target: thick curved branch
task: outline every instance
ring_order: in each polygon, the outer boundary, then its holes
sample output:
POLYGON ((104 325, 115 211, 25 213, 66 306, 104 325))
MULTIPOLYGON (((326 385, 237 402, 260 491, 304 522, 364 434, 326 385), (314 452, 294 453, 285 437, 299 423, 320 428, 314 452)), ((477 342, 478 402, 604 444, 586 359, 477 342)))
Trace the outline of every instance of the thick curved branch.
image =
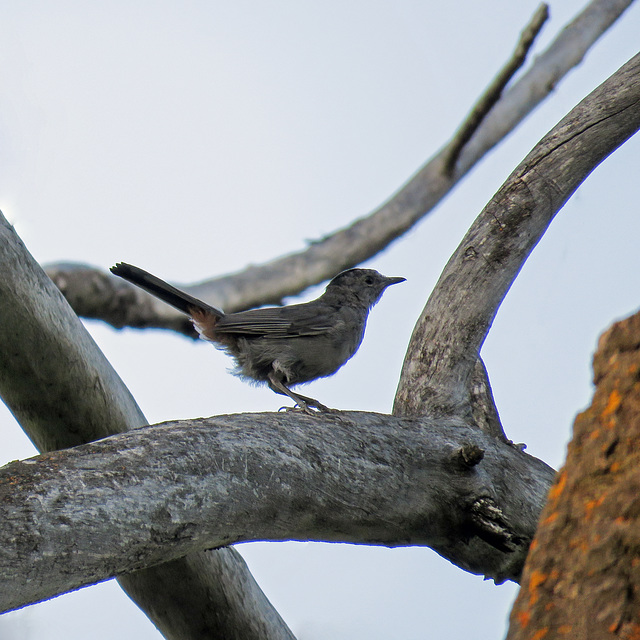
MULTIPOLYGON (((633 0, 593 0, 557 37, 543 54, 536 58, 527 72, 505 92, 482 121, 469 142, 462 148, 454 172, 448 173, 445 167, 453 146, 459 147, 458 135, 432 158, 392 197, 369 215, 312 244, 303 251, 281 257, 259 266, 250 266, 241 272, 221 277, 192 286, 179 286, 194 295, 229 312, 267 304, 279 304, 285 297, 294 295, 372 257, 426 216, 479 161, 549 95, 559 81, 581 61, 590 47, 624 11, 633 0)), ((174 330, 193 335, 191 327, 174 311, 141 291, 133 292, 130 286, 114 285, 115 278, 83 266, 75 268, 65 265, 50 265, 48 273, 68 298, 77 315, 101 319, 116 326, 156 327, 174 330)), ((158 274, 167 279, 171 274, 158 274)))
POLYGON ((0 395, 31 440, 41 452, 70 447, 147 424, 145 417, 126 387, 60 293, 33 258, 4 216, 0 213, 0 383, 0 395))
POLYGON ((482 358, 478 357, 476 361, 470 385, 470 394, 472 417, 474 424, 484 432, 493 436, 500 438, 504 441, 510 442, 504 432, 503 428, 493 394, 487 371, 482 358))
POLYGON ((479 351, 499 306, 525 261, 561 207, 596 166, 640 128, 640 53, 590 94, 544 137, 516 169, 480 214, 449 261, 425 307, 411 339, 400 380, 394 411, 398 415, 438 415, 454 413, 464 416, 471 416, 470 382, 479 351))
POLYGON ((554 471, 542 462, 479 431, 475 426, 452 421, 404 420, 376 414, 351 412, 313 417, 290 412, 285 414, 243 414, 171 423, 135 430, 97 442, 8 464, 0 470, 0 578, 4 587, 0 596, 0 609, 10 609, 77 587, 203 549, 252 540, 320 540, 395 546, 428 545, 468 570, 501 580, 519 577, 554 471))
MULTIPOLYGON (((68 447, 145 425, 146 420, 127 389, 57 289, 34 260, 4 217, 0 214, 0 391, 0 395, 30 438, 42 452, 68 447)), ((120 580, 121 584, 167 637, 181 640, 201 638, 203 631, 209 635, 239 640, 264 639, 290 640, 293 636, 262 593, 242 560, 231 550, 222 549, 212 552, 199 552, 165 566, 127 575, 120 580), (184 606, 185 583, 189 585, 189 607, 184 606), (163 577, 164 591, 158 588, 158 575, 163 577), (191 615, 192 609, 200 612, 198 616, 191 615)))

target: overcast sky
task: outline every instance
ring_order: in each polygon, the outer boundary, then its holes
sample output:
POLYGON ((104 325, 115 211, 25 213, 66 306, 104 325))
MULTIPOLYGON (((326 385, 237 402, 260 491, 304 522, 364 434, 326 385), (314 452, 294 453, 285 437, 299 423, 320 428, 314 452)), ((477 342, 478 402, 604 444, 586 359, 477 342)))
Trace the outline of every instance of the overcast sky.
MULTIPOLYGON (((84 262, 105 269, 117 261, 129 261, 175 282, 193 282, 296 250, 378 206, 445 142, 510 52, 539 0, 443 3, 396 0, 181 2, 39 2, 4 2, 0 51, 0 205, 38 261, 84 262)), ((482 350, 507 435, 553 466, 561 466, 574 415, 589 402, 592 391, 590 361, 598 335, 613 321, 639 307, 638 196, 639 139, 632 139, 591 175, 558 216, 508 294, 482 350)), ((461 571, 426 548, 394 549, 299 543, 257 543, 238 546, 264 590, 300 640, 352 640, 502 637, 516 586, 497 586, 461 571)), ((389 291, 373 311, 361 351, 338 375, 307 387, 310 394, 331 407, 389 412, 411 329, 443 267, 476 215, 525 154, 568 110, 637 52, 640 8, 633 6, 535 113, 475 169, 430 217, 368 264, 387 275, 404 276, 408 282, 389 291)), ((283 401, 267 389, 254 388, 228 374, 230 360, 212 348, 165 332, 115 331, 99 323, 86 324, 152 422, 233 412, 276 410, 283 401)), ((1 640, 158 639, 158 633, 113 581, 0 617, 1 640)), ((0 464, 36 453, 3 405, 0 409, 0 464)), ((576 0, 551 1, 551 18, 534 50, 539 51, 584 4, 576 0)))

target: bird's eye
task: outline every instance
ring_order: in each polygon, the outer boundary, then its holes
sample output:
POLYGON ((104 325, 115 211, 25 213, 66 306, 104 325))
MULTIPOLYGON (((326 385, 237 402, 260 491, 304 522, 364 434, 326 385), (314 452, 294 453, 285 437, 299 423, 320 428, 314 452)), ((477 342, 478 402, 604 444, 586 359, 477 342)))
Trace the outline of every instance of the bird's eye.
POLYGON ((373 277, 369 276, 368 275, 365 279, 365 284, 369 285, 369 286, 374 284, 374 280, 373 277))

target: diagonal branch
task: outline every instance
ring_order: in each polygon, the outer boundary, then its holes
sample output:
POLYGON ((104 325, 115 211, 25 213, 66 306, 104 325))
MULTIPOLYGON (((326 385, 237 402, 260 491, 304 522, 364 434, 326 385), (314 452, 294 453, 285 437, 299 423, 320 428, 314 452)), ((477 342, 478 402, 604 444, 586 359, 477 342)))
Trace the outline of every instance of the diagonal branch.
MULTIPOLYGON (((423 219, 484 156, 492 148, 502 140, 539 104, 549 95, 560 80, 581 61, 588 50, 630 4, 633 0, 592 0, 582 12, 562 30, 546 50, 534 60, 529 70, 505 92, 482 121, 471 139, 462 149, 454 172, 449 175, 445 170, 446 157, 450 157, 452 145, 459 145, 455 138, 425 164, 399 191, 372 213, 312 244, 303 251, 278 258, 262 265, 250 266, 240 272, 220 277, 192 286, 179 286, 193 295, 229 312, 269 304, 279 304, 285 297, 294 295, 372 257, 423 219)), ((145 293, 128 286, 114 285, 115 279, 102 272, 87 267, 59 264, 49 266, 48 274, 61 289, 78 315, 105 320, 117 327, 128 326, 166 328, 193 335, 193 330, 179 314, 145 293)))
POLYGON ((549 15, 548 6, 544 3, 539 6, 531 20, 522 33, 512 56, 494 79, 473 108, 449 144, 444 163, 444 169, 447 174, 451 174, 462 150, 478 128, 485 117, 500 98, 505 87, 524 63, 527 55, 542 27, 549 15))
MULTIPOLYGON (((145 425, 146 420, 127 389, 57 289, 34 260, 4 217, 0 216, 0 395, 30 438, 42 452, 72 446, 145 425)), ((169 638, 179 640, 202 637, 203 630, 208 635, 240 640, 290 640, 294 637, 256 584, 242 559, 231 550, 222 549, 212 552, 198 552, 171 564, 124 576, 119 582, 169 638), (188 608, 183 605, 185 583, 189 585, 190 602, 188 608), (157 576, 164 574, 164 591, 158 589, 157 576), (199 610, 198 617, 190 615, 191 610, 199 610)))
POLYGON ((478 217, 449 261, 425 307, 411 339, 400 380, 394 411, 398 415, 444 414, 455 413, 468 417, 471 413, 470 381, 480 349, 499 306, 525 261, 561 207, 595 167, 640 128, 640 54, 638 54, 580 103, 540 141, 507 180, 478 217))

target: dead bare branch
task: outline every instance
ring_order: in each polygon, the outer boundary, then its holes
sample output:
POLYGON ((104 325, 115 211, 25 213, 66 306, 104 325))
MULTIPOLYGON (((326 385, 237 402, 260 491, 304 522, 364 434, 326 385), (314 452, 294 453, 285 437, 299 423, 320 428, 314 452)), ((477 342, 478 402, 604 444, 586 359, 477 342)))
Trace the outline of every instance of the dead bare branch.
POLYGON ((542 27, 548 18, 549 12, 547 4, 542 3, 536 11, 531 20, 522 32, 512 56, 492 81, 484 93, 473 107, 458 131, 454 135, 448 146, 447 153, 444 162, 444 169, 447 174, 451 174, 462 150, 478 128, 485 117, 500 98, 505 87, 524 63, 527 55, 542 27))
MULTIPOLYGON (((220 277, 191 286, 177 285, 193 295, 229 312, 269 304, 279 304, 286 297, 292 296, 372 257, 423 219, 478 162, 552 92, 559 81, 582 60, 587 51, 629 5, 632 0, 594 0, 562 30, 548 48, 534 60, 529 70, 502 95, 461 151, 454 173, 448 175, 444 167, 455 138, 425 164, 399 191, 372 213, 319 240, 300 252, 280 257, 261 265, 250 266, 240 272, 220 277)), ((98 271, 95 280, 101 282, 93 291, 85 286, 79 296, 70 287, 77 281, 66 264, 49 266, 48 273, 67 295, 78 315, 101 319, 118 327, 125 325, 165 328, 193 335, 176 312, 157 300, 144 300, 145 294, 131 294, 107 282, 106 273, 98 271), (107 296, 107 300, 96 300, 93 294, 107 296)), ((135 260, 131 257, 115 256, 119 259, 135 260)), ((159 273, 164 279, 172 275, 159 273)))
POLYGON ((0 594, 0 610, 13 608, 116 575, 207 548, 254 540, 316 540, 396 546, 427 545, 466 569, 499 580, 518 580, 554 471, 544 463, 478 430, 474 425, 448 420, 405 420, 377 414, 354 412, 310 416, 290 412, 223 416, 170 423, 135 430, 97 442, 8 464, 0 470, 0 579, 5 587, 0 594), (451 454, 463 449, 465 465, 451 454))
MULTIPOLYGON (((145 418, 129 392, 58 290, 35 261, 4 217, 0 213, 0 300, 0 395, 30 438, 42 452, 72 446, 145 425, 145 418)), ((292 640, 291 632, 261 591, 242 559, 229 549, 194 553, 167 566, 129 574, 120 583, 169 639, 198 638, 203 631, 209 635, 241 640, 292 640), (184 583, 190 586, 190 607, 182 606, 184 583), (154 579, 163 575, 165 590, 160 592, 154 579), (199 611, 197 618, 189 614, 194 609, 199 611), (227 581, 222 585, 218 582, 222 576, 227 581)))

